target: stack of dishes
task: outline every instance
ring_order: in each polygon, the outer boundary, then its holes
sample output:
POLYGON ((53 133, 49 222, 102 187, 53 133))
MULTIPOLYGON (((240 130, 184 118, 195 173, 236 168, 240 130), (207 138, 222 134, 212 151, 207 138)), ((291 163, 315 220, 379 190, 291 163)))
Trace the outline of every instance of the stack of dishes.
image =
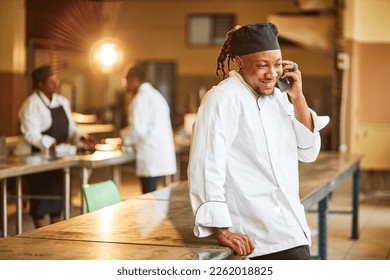
POLYGON ((97 151, 113 151, 120 150, 122 143, 122 139, 120 138, 107 138, 102 140, 102 143, 98 144, 95 145, 96 152, 97 151))

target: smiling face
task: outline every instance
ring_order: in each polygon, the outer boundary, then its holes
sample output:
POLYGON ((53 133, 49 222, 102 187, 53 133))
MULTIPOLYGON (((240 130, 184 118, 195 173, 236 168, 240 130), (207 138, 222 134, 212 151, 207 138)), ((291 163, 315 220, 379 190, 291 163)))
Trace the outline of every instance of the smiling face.
POLYGON ((283 74, 282 57, 281 52, 278 48, 277 50, 263 51, 235 57, 235 61, 240 69, 240 73, 247 84, 253 88, 258 94, 262 96, 271 95, 274 91, 275 86, 278 80, 283 74))

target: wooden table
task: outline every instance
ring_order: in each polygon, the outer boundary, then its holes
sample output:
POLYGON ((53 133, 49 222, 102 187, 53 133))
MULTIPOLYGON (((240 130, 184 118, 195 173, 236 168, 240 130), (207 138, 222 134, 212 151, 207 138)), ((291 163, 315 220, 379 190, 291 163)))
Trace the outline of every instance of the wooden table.
MULTIPOLYGON (((346 178, 352 175, 352 210, 343 212, 348 214, 352 214, 351 231, 351 239, 358 239, 358 224, 359 192, 360 163, 361 157, 357 155, 341 154, 333 152, 321 152, 315 163, 299 163, 300 185, 300 196, 301 200, 306 212, 318 203, 318 255, 314 258, 323 259, 327 259, 327 224, 329 196, 332 191, 343 183, 346 178)), ((142 196, 143 199, 148 198, 165 199, 169 199, 170 195, 170 189, 162 189, 155 192, 142 196)))
MULTIPOLYGON (((19 242, 24 244, 23 254, 35 252, 36 246, 33 241, 35 240, 42 243, 39 250, 43 251, 46 258, 61 258, 49 252, 50 245, 44 245, 43 240, 60 241, 61 246, 66 246, 66 242, 79 242, 72 245, 82 245, 88 243, 97 247, 101 245, 101 251, 105 248, 118 250, 117 254, 98 255, 88 254, 92 259, 104 257, 107 259, 119 257, 134 259, 148 259, 154 256, 156 259, 159 249, 162 253, 161 259, 167 258, 172 259, 178 258, 183 259, 219 259, 234 258, 231 249, 219 246, 213 237, 199 239, 194 236, 193 231, 194 219, 189 201, 187 185, 183 183, 163 190, 161 198, 158 191, 155 198, 150 194, 134 199, 127 200, 115 205, 69 219, 13 237, 10 243, 14 245, 19 242), (129 251, 130 247, 144 252, 129 251), (119 243, 124 246, 120 248, 119 243)), ((4 245, 8 242, 0 239, 0 258, 20 258, 18 249, 12 249, 11 245, 4 245), (3 245, 6 249, 3 255, 1 250, 3 245)), ((87 256, 80 248, 73 250, 69 244, 69 250, 66 254, 61 252, 60 256, 66 258, 82 259, 87 256)))
POLYGON ((24 233, 19 236, 26 237, 35 237, 55 239, 121 243, 134 244, 143 244, 169 246, 201 246, 205 244, 212 246, 219 246, 213 237, 199 239, 195 237, 193 233, 194 219, 190 205, 186 183, 176 186, 171 192, 171 199, 130 199, 109 207, 65 220, 55 224, 24 233))
POLYGON ((0 239, 0 260, 177 260, 227 259, 230 257, 230 252, 219 248, 185 247, 165 246, 103 242, 76 241, 70 240, 55 240, 43 238, 22 238, 16 236, 0 239))
MULTIPOLYGON (((19 242, 24 244, 24 254, 28 252, 33 255, 36 249, 33 243, 30 247, 25 239, 34 240, 42 243, 39 250, 43 251, 48 250, 43 254, 49 258, 67 258, 82 259, 87 256, 78 248, 57 256, 50 253, 52 248, 49 244, 44 246, 44 240, 56 240, 65 246, 66 242, 79 242, 80 246, 86 242, 102 248, 109 248, 113 244, 121 244, 125 246, 116 246, 117 250, 127 250, 130 246, 141 246, 145 250, 154 250, 155 246, 160 246, 167 251, 167 258, 172 250, 172 259, 177 257, 177 248, 187 249, 209 258, 231 256, 232 251, 228 248, 219 246, 213 237, 201 238, 196 238, 193 234, 194 219, 190 205, 187 184, 184 182, 108 207, 91 213, 86 214, 13 237, 22 241, 11 240, 14 245, 19 242), (214 253, 210 254, 211 249, 214 253)), ((319 259, 327 259, 326 249, 327 241, 326 223, 328 211, 327 205, 329 193, 342 183, 348 176, 353 175, 353 193, 352 232, 353 238, 358 238, 358 219, 359 167, 360 157, 330 153, 321 153, 316 163, 310 164, 300 164, 301 199, 306 210, 310 209, 314 204, 319 203, 319 220, 321 229, 319 231, 319 259)), ((20 258, 18 249, 13 250, 10 245, 3 253, 0 249, 0 258, 20 258)), ((149 258, 151 254, 138 255, 137 251, 132 253, 139 258, 149 258)), ((106 254, 107 259, 125 255, 119 252, 115 255, 106 254)), ((9 238, 0 241, 0 247, 8 243, 9 238)))

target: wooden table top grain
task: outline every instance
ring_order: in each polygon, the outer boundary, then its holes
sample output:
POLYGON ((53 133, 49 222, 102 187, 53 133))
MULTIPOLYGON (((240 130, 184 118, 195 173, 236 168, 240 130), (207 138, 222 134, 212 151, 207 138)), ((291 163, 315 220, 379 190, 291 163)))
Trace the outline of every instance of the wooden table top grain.
POLYGON ((191 247, 159 246, 136 244, 131 244, 81 241, 48 239, 42 238, 31 238, 9 237, 0 240, 0 260, 182 260, 225 259, 230 257, 230 252, 219 248, 191 247))
MULTIPOLYGON (((144 244, 178 246, 198 246, 202 245, 213 246, 219 246, 213 237, 197 239, 193 234, 194 218, 189 200, 187 182, 183 183, 141 196, 136 199, 131 199, 100 210, 82 215, 51 225, 35 230, 24 233, 20 236, 29 237, 37 237, 70 240, 105 242, 115 242, 131 244, 144 244)), ((301 174, 300 178, 301 190, 301 196, 303 200, 308 199, 330 181, 336 178, 352 165, 359 161, 359 157, 329 153, 320 155, 317 162, 310 164, 300 165, 301 174)))
MULTIPOLYGON (((3 239, 0 243, 0 258, 11 255, 16 258, 26 257, 27 251, 38 255, 34 258, 40 258, 40 253, 45 258, 53 258, 66 259, 74 257, 80 259, 99 258, 99 250, 108 252, 104 259, 124 259, 129 258, 142 259, 165 258, 174 259, 187 258, 191 259, 227 257, 232 254, 231 249, 219 246, 214 237, 196 238, 193 233, 194 218, 190 204, 187 182, 180 182, 166 188, 89 213, 21 234, 15 237, 9 245, 3 239), (53 242, 58 242, 57 254, 51 251, 53 242), (91 254, 83 252, 82 248, 90 246, 91 254), (116 254, 114 249, 121 246, 127 250, 123 250, 123 254, 119 250, 116 254), (60 250, 64 250, 69 247, 73 246, 68 255, 60 250), (7 255, 11 245, 17 248, 7 255), (97 256, 92 257, 94 249, 97 256), (35 246, 34 241, 42 247, 35 246), (142 250, 149 252, 138 253, 142 250), (131 256, 125 254, 131 252, 131 256)), ((306 210, 307 208, 322 199, 324 187, 327 193, 333 188, 334 182, 359 164, 360 156, 326 152, 320 154, 316 163, 299 165, 300 175, 300 196, 306 210)))
MULTIPOLYGON (((74 218, 21 234, 20 236, 27 237, 37 237, 68 240, 73 240, 103 242, 115 242, 131 244, 144 244, 178 246, 201 246, 206 244, 208 246, 219 246, 213 237, 199 239, 194 236, 193 232, 194 220, 188 196, 186 196, 181 199, 162 200, 156 199, 132 199, 101 209, 97 211, 74 217, 74 218)), ((176 194, 180 195, 186 192, 181 184, 177 189, 171 192, 172 198, 176 194)))

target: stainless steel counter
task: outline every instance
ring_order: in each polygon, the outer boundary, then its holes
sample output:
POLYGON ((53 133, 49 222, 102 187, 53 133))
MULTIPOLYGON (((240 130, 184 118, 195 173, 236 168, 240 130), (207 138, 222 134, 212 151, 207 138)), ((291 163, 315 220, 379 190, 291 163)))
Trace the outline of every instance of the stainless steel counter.
POLYGON ((8 156, 0 160, 0 179, 19 176, 29 174, 36 173, 58 169, 62 169, 66 167, 71 167, 76 165, 78 161, 77 156, 66 157, 62 158, 58 158, 50 156, 48 157, 38 154, 34 155, 22 156, 8 156))
MULTIPOLYGON (((22 233, 22 189, 21 176, 36 173, 60 169, 64 170, 65 185, 64 194, 64 215, 66 220, 70 217, 70 168, 77 167, 82 169, 82 180, 83 184, 87 184, 91 173, 94 168, 109 166, 114 166, 113 172, 114 179, 119 185, 120 181, 120 173, 117 165, 133 161, 134 157, 134 153, 124 153, 120 151, 112 151, 110 152, 95 152, 89 155, 78 155, 58 158, 53 156, 45 156, 40 154, 36 154, 25 156, 8 156, 0 160, 1 197, 2 199, 2 233, 3 237, 7 236, 7 178, 16 177, 17 193, 17 233, 22 233)), ((85 206, 83 206, 84 211, 85 206)))
POLYGON ((9 156, 1 160, 0 161, 1 196, 2 200, 2 235, 3 237, 7 236, 8 229, 7 228, 7 178, 16 177, 17 216, 17 232, 22 233, 22 183, 21 176, 36 173, 60 169, 64 169, 64 215, 66 219, 69 218, 70 206, 70 168, 76 165, 77 161, 75 157, 59 158, 43 156, 37 153, 37 155, 21 156, 9 156))

